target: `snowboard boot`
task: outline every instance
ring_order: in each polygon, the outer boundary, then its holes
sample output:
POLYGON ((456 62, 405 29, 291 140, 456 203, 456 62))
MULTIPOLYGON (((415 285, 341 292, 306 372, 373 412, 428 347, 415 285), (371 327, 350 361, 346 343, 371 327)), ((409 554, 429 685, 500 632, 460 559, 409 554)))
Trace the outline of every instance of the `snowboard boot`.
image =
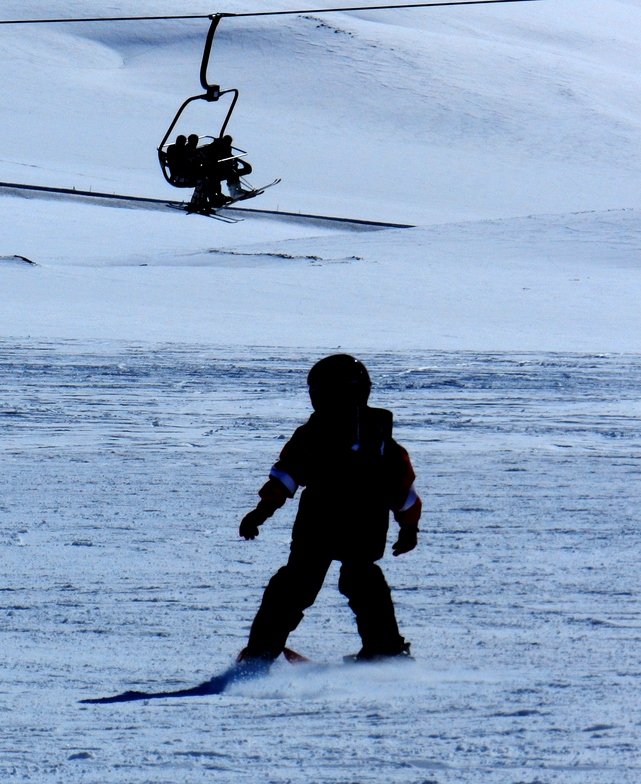
POLYGON ((269 653, 263 653, 259 655, 250 655, 245 647, 238 655, 236 660, 234 680, 241 680, 247 678, 253 678, 264 674, 266 675, 275 659, 273 655, 269 653))
POLYGON ((361 649, 358 653, 345 656, 343 658, 344 663, 376 663, 398 661, 415 661, 414 657, 411 655, 410 650, 411 643, 404 641, 402 647, 396 653, 382 653, 374 651, 369 651, 365 648, 361 649))

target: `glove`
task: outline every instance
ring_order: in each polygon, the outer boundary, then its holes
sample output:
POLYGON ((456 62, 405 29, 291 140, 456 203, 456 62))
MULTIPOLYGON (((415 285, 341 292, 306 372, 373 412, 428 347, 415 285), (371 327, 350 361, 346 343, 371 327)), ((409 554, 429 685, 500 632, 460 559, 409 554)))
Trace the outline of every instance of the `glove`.
POLYGON ((414 549, 417 545, 417 541, 418 527, 414 525, 402 525, 399 530, 398 540, 393 544, 393 555, 396 556, 406 553, 414 549))
POLYGON ((284 505, 288 497, 292 497, 293 493, 278 479, 270 476, 268 481, 259 492, 260 500, 256 508, 247 514, 243 519, 239 528, 239 535, 247 540, 253 540, 259 535, 258 526, 262 525, 267 519, 273 515, 276 510, 284 505))
POLYGON ((266 518, 262 515, 258 509, 254 509, 245 516, 241 522, 239 529, 239 535, 246 540, 254 540, 259 534, 258 526, 264 523, 266 518))
POLYGON ((264 501, 260 501, 256 508, 247 514, 241 522, 239 529, 239 535, 246 540, 255 539, 259 534, 258 527, 264 523, 274 512, 273 505, 264 501))

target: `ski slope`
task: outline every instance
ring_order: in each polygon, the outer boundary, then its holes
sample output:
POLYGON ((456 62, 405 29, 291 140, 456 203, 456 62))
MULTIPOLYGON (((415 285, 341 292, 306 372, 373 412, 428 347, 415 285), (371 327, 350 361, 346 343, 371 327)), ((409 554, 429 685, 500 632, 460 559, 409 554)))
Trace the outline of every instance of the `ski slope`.
POLYGON ((362 355, 374 377, 373 403, 395 408, 397 438, 410 448, 426 505, 418 549, 403 557, 382 559, 393 590, 402 632, 412 643, 417 665, 340 669, 341 655, 359 649, 354 620, 336 586, 339 566, 334 564, 319 598, 291 639, 292 646, 331 668, 301 670, 279 662, 271 678, 246 684, 218 697, 81 707, 75 701, 131 689, 150 691, 194 686, 226 668, 243 644, 265 582, 286 557, 296 504, 288 503, 250 543, 237 537, 238 512, 250 508, 282 441, 309 412, 303 383, 312 355, 285 349, 40 341, 0 342, 3 435, 1 627, 4 656, 0 669, 0 779, 131 784, 177 782, 377 782, 465 784, 541 781, 568 784, 633 784, 639 779, 639 666, 638 497, 641 445, 638 357, 466 352, 397 352, 362 355))
MULTIPOLYGON (((640 778, 638 528, 641 189, 641 0, 545 0, 510 5, 222 20, 209 75, 242 93, 229 130, 254 166, 256 185, 282 176, 282 183, 248 205, 258 209, 407 224, 413 228, 361 231, 356 225, 248 214, 234 226, 177 212, 131 209, 0 190, 0 549, 4 566, 0 584, 0 779, 101 784, 251 783, 412 784, 636 784, 640 778), (313 361, 336 349, 362 356, 374 379, 373 403, 395 410, 397 436, 413 454, 425 510, 419 549, 399 559, 383 559, 403 629, 418 659, 414 668, 368 667, 357 673, 340 668, 341 657, 359 646, 352 618, 336 588, 336 570, 290 643, 328 668, 299 670, 279 664, 271 677, 220 697, 96 708, 76 705, 79 699, 125 690, 192 686, 226 667, 243 644, 263 586, 286 557, 295 504, 290 504, 249 544, 235 533, 286 436, 308 415, 304 378, 313 361)), ((155 150, 181 101, 196 92, 206 20, 43 27, 0 26, 0 181, 167 200, 189 196, 163 182, 155 150)), ((290 8, 286 0, 234 0, 214 9, 203 0, 43 0, 35 5, 3 0, 1 18, 261 10, 290 8)), ((210 133, 217 106, 202 106, 180 130, 210 133)))

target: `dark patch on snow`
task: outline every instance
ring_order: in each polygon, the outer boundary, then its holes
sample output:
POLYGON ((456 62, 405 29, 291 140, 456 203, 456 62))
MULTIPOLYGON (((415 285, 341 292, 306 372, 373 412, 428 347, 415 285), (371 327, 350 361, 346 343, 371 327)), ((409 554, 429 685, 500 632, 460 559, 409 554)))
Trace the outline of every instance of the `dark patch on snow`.
POLYGON ((32 266, 39 266, 37 263, 31 260, 26 257, 20 255, 14 254, 15 255, 4 256, 0 256, 0 262, 5 262, 17 264, 26 264, 32 266))
POLYGON ((210 249, 208 253, 229 256, 238 256, 258 258, 272 258, 288 260, 298 260, 318 262, 324 261, 330 262, 362 261, 363 257, 353 255, 352 256, 336 259, 326 259, 320 256, 314 255, 295 255, 279 252, 248 252, 228 250, 210 249))
POLYGON ((494 510, 480 507, 460 507, 451 511, 457 512, 474 513, 491 512, 494 510))
POLYGON ((310 15, 306 15, 301 17, 309 21, 316 22, 316 29, 322 29, 327 30, 335 34, 344 35, 353 38, 355 37, 353 33, 349 31, 336 27, 321 20, 316 17, 310 15))
POLYGON ((584 729, 581 731, 586 733, 593 732, 599 732, 608 730, 616 728, 617 725, 598 724, 584 729))
POLYGON ((87 751, 84 751, 73 754, 68 757, 68 760, 81 760, 96 759, 95 755, 91 752, 87 751))

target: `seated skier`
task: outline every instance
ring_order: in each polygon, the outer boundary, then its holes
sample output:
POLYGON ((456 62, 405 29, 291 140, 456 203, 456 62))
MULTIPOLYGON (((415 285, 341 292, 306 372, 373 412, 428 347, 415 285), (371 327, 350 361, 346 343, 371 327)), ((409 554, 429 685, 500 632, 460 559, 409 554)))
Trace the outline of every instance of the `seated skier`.
POLYGON ((197 212, 207 215, 211 213, 214 206, 218 207, 223 205, 224 201, 218 203, 215 198, 216 189, 211 180, 210 163, 211 154, 208 148, 213 147, 211 144, 198 148, 199 138, 197 134, 192 134, 187 138, 186 153, 186 167, 192 182, 195 181, 195 188, 186 211, 190 213, 197 212))
MULTIPOLYGON (((221 184, 227 173, 222 164, 219 162, 224 153, 224 149, 221 139, 216 138, 210 143, 198 148, 195 147, 191 157, 194 169, 194 175, 197 182, 190 202, 187 208, 188 212, 199 212, 203 214, 210 214, 217 209, 231 202, 231 198, 223 195, 221 184)), ((198 137, 194 135, 197 145, 198 137)))
POLYGON ((222 139, 216 138, 211 143, 201 148, 202 158, 203 187, 210 207, 218 207, 223 206, 231 200, 222 194, 222 180, 224 178, 219 161, 223 154, 222 139))
POLYGON ((409 656, 409 645, 399 633, 389 588, 377 561, 384 555, 390 510, 401 527, 392 551, 396 557, 415 548, 422 502, 414 489, 415 476, 407 451, 392 438, 392 412, 367 406, 372 382, 364 365, 350 355, 340 354, 327 357, 313 366, 307 379, 314 412, 306 424, 298 428, 283 449, 259 495, 261 501, 241 522, 239 532, 247 541, 258 536, 258 528, 303 485, 303 489, 292 533, 291 552, 287 563, 270 580, 250 631, 249 642, 237 659, 252 667, 266 667, 283 651, 289 634, 300 624, 305 610, 313 604, 333 559, 341 562, 339 587, 354 613, 363 648, 352 659, 366 662, 388 657, 409 656))
POLYGON ((171 177, 175 184, 179 185, 187 181, 186 173, 187 163, 187 138, 183 135, 178 135, 174 144, 169 145, 166 151, 166 159, 168 168, 169 168, 171 177))
POLYGON ((217 175, 221 181, 225 179, 229 191, 230 197, 235 200, 241 198, 251 192, 242 188, 240 178, 243 176, 251 174, 252 168, 250 164, 242 159, 235 157, 232 147, 233 140, 231 136, 227 135, 222 137, 218 150, 218 168, 217 175))

